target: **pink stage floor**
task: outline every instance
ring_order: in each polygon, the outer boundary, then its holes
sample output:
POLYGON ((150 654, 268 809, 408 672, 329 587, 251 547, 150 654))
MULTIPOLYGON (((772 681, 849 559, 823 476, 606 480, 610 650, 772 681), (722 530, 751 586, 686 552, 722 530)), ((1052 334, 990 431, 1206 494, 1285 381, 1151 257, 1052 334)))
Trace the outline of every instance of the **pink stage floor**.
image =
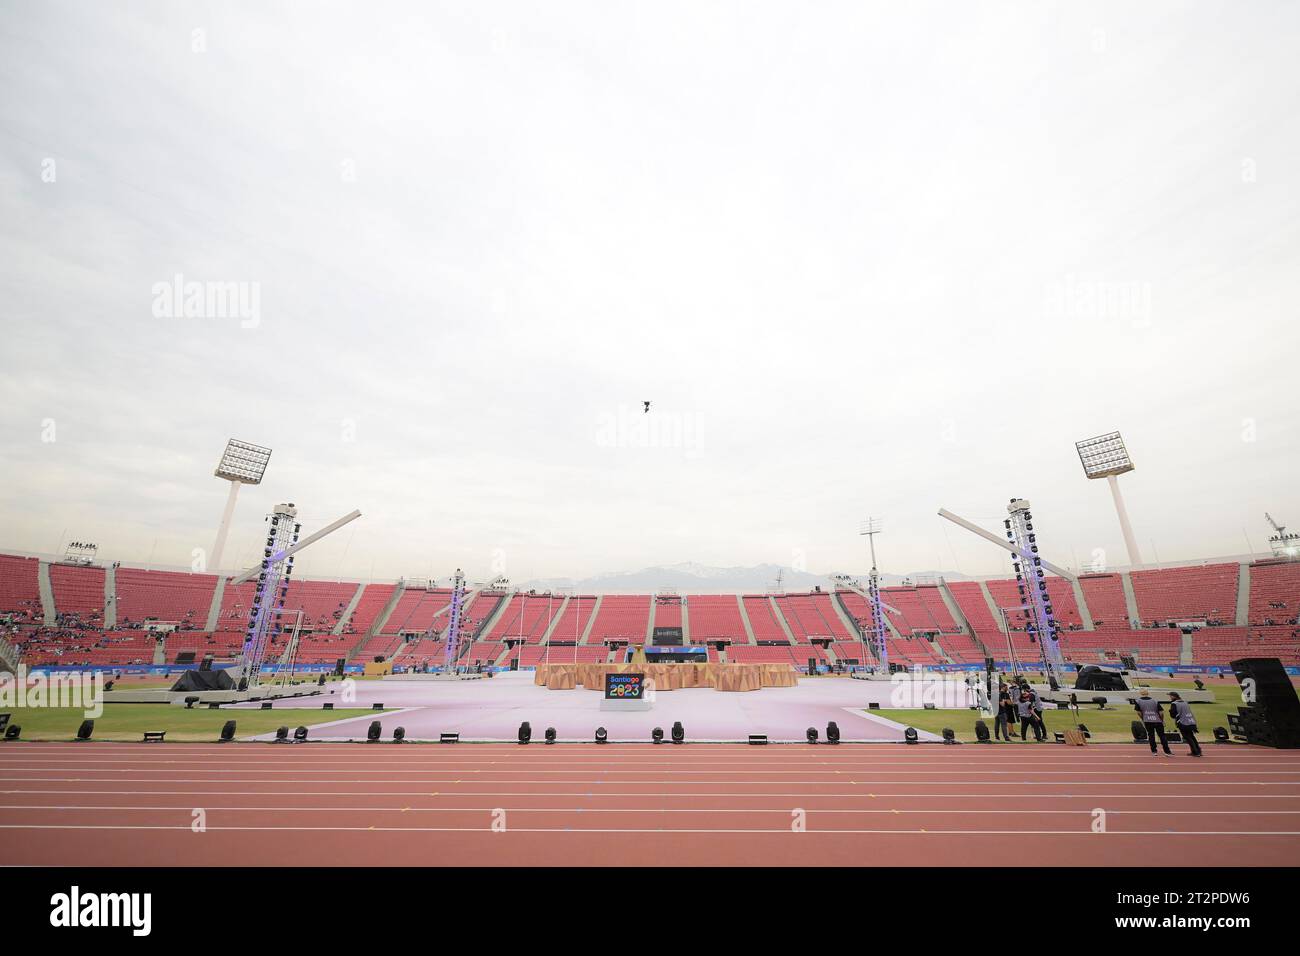
MULTIPOLYGON (((653 728, 660 727, 667 733, 675 721, 681 721, 690 741, 744 740, 751 734, 765 734, 773 741, 804 741, 806 728, 814 727, 824 736, 828 721, 837 721, 843 740, 901 741, 903 727, 864 712, 871 700, 883 706, 921 706, 910 686, 897 687, 888 681, 867 681, 830 677, 802 679, 796 687, 764 689, 746 693, 724 693, 709 689, 684 689, 660 693, 652 711, 631 713, 600 711, 601 692, 584 690, 554 691, 534 685, 532 672, 518 672, 475 681, 355 681, 356 702, 345 703, 338 689, 330 696, 275 701, 275 710, 319 709, 323 700, 335 700, 335 706, 370 707, 374 702, 399 711, 375 716, 382 721, 385 738, 400 725, 410 740, 435 740, 443 733, 458 733, 462 740, 515 740, 520 722, 530 721, 535 740, 541 740, 546 728, 554 727, 560 740, 591 741, 596 727, 605 726, 610 740, 648 741, 653 728)), ((310 730, 311 739, 363 740, 372 717, 364 717, 317 725, 310 730)), ((965 687, 960 687, 961 699, 941 706, 965 706, 965 687)), ((922 739, 934 739, 934 735, 922 733, 922 739)))

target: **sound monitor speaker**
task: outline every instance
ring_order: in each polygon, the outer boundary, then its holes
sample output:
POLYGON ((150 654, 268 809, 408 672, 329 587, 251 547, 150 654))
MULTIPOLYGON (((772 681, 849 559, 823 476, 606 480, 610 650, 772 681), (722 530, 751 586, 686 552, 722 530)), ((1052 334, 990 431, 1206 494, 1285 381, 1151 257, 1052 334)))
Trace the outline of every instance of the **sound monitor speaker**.
POLYGON ((345 669, 345 658, 337 658, 335 664, 334 673, 338 676, 343 676, 345 669))
POLYGON ((1244 734, 1248 743, 1283 749, 1300 749, 1300 700, 1281 662, 1276 658, 1244 658, 1231 662, 1230 666, 1242 687, 1244 696, 1253 696, 1253 700, 1244 707, 1238 709, 1240 732, 1244 734))
POLYGON ((816 663, 815 659, 811 657, 807 659, 808 671, 810 675, 816 673, 816 663))

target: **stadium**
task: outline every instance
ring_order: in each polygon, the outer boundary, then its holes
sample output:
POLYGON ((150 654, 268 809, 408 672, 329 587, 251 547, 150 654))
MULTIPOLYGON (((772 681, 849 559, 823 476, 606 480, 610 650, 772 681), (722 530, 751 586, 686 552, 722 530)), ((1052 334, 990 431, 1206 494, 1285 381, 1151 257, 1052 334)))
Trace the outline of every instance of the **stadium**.
MULTIPOLYGON (((169 814, 142 783, 177 783, 259 848, 228 841, 214 860, 315 862, 308 840, 294 841, 304 811, 326 832, 430 832, 450 862, 484 861, 472 834, 492 834, 497 810, 523 821, 538 862, 603 862, 601 835, 616 832, 682 833, 699 839, 698 859, 717 860, 737 835, 773 834, 790 813, 760 806, 789 799, 829 834, 896 838, 895 865, 919 858, 906 837, 997 835, 1000 787, 1032 785, 1040 825, 1019 832, 1077 863, 1102 794, 1115 803, 1111 845, 1088 845, 1096 863, 1176 861, 1190 838, 1211 861, 1230 862, 1244 837, 1259 834, 1258 864, 1291 862, 1300 834, 1289 831, 1290 795, 1264 795, 1244 816, 1238 800, 1216 792, 1216 774, 1297 774, 1294 676, 1300 673, 1300 539, 1278 524, 1269 556, 1117 571, 1059 569, 1039 545, 1029 501, 1011 499, 1003 539, 940 509, 1006 552, 1014 577, 884 584, 873 559, 881 521, 863 522, 874 564, 864 583, 839 573, 803 593, 774 586, 761 593, 588 593, 513 589, 503 576, 474 584, 459 569, 447 578, 369 582, 294 578, 295 556, 362 515, 357 511, 313 533, 303 528, 293 504, 278 504, 267 517, 262 559, 240 574, 164 570, 98 560, 98 546, 74 541, 61 558, 0 555, 0 606, 8 684, 5 766, 14 779, 58 788, 9 791, 12 829, 95 826, 168 828, 169 814), (1140 693, 1172 706, 1171 691, 1192 705, 1219 770, 1162 768, 1152 794, 1124 793, 1154 771, 1140 765, 1146 730, 1133 712, 1140 693), (1180 828, 1148 829, 1170 783, 1193 792, 1180 828), (1032 692, 1039 717, 1012 734, 1001 712, 1008 687, 1032 692), (386 772, 432 791, 394 790, 359 801, 354 789, 386 772), (61 681, 100 680, 72 707, 57 697, 61 681), (248 791, 206 791, 214 775, 244 774, 248 791), (88 771, 112 786, 92 802, 74 783, 88 771), (69 751, 72 742, 119 741, 137 746, 69 751), (1055 744, 1008 762, 999 748, 1055 744), (777 799, 765 789, 792 773, 802 779, 777 799), (325 743, 274 754, 240 742, 288 746, 325 743), (564 834, 563 849, 544 850, 546 834, 564 834), (428 827, 402 825, 423 810, 428 827), (574 828, 595 838, 575 847, 574 828)), ((232 438, 214 473, 231 488, 212 553, 220 560, 240 487, 261 484, 272 450, 232 438)), ((1133 468, 1119 433, 1110 433, 1096 467, 1095 439, 1078 443, 1081 462, 1111 480, 1133 468)), ((123 849, 112 840, 76 841, 65 862, 112 863, 123 849)), ((859 853, 848 841, 809 848, 804 863, 837 864, 859 853)), ((692 852, 664 843, 660 863, 694 863, 692 852)), ((358 854, 392 862, 392 848, 376 842, 358 854)), ((49 836, 9 850, 49 855, 49 836)), ((174 849, 155 839, 161 863, 174 849)))
POLYGON ((963 4, 613 3, 101 3, 0 6, 0 285, 0 860, 16 893, 6 911, 63 928, 96 926, 115 892, 152 892, 164 940, 179 945, 231 898, 292 907, 291 936, 337 921, 367 945, 423 908, 423 878, 467 918, 515 905, 515 886, 467 868, 571 868, 574 880, 531 873, 530 915, 629 900, 635 915, 755 902, 804 887, 841 922, 898 929, 892 905, 971 930, 1090 928, 1151 913, 1227 927, 1265 912, 1300 859, 1300 412, 1293 381, 1300 186, 1296 10, 1284 4, 963 4), (869 905, 844 907, 838 867, 853 868, 869 905), (614 881, 610 871, 682 867, 681 875, 614 881), (731 871, 701 883, 685 867, 731 871))

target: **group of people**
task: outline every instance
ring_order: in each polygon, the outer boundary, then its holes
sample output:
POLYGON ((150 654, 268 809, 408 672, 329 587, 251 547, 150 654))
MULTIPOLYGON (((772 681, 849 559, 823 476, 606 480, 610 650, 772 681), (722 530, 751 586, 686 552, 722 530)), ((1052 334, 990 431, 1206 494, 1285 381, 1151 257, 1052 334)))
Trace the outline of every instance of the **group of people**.
MULTIPOLYGON (((1157 737, 1165 755, 1173 756, 1164 724, 1163 704, 1150 696, 1149 690, 1143 688, 1139 697, 1133 705, 1140 716, 1152 754, 1157 754, 1157 737)), ((1202 750, 1196 736, 1198 730, 1195 717, 1191 707, 1177 692, 1170 691, 1170 714, 1183 741, 1188 743, 1190 757, 1202 757, 1202 750)))
POLYGON ((1017 685, 1015 691, 1007 684, 1001 682, 995 716, 994 738, 1011 741, 1013 729, 1019 723, 1021 741, 1026 740, 1031 729, 1036 743, 1047 740, 1046 724, 1043 715, 1044 707, 1040 695, 1028 685, 1017 685))
MULTIPOLYGON (((1019 723, 1019 740, 1025 741, 1032 730, 1035 742, 1044 742, 1048 736, 1044 716, 1044 704, 1038 693, 1026 683, 1012 686, 1001 682, 995 714, 994 740, 1012 741, 1015 728, 1019 723)), ((1146 732, 1146 739, 1153 755, 1157 753, 1157 742, 1165 755, 1173 756, 1164 722, 1164 705, 1150 696, 1150 690, 1144 687, 1133 704, 1146 732)), ((1169 691, 1169 712, 1181 739, 1189 745, 1189 756, 1201 757, 1203 752, 1196 735, 1198 730, 1195 716, 1190 704, 1182 699, 1180 693, 1169 691)))

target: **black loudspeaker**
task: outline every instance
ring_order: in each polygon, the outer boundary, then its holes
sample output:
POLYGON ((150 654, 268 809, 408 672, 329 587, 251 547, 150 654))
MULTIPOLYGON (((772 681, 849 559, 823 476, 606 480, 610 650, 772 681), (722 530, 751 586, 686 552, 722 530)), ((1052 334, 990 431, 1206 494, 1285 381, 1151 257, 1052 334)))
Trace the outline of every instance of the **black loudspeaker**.
POLYGON ((334 672, 336 676, 343 676, 345 669, 345 658, 338 658, 336 661, 334 672))
POLYGON ((517 671, 519 663, 518 658, 512 658, 510 662, 510 671, 517 671))
POLYGON ((1247 705, 1238 709, 1241 730, 1248 743, 1282 749, 1300 749, 1300 700, 1281 662, 1276 658, 1245 658, 1231 662, 1232 669, 1243 689, 1243 697, 1249 701, 1247 705))
POLYGON ((815 659, 811 657, 807 659, 808 669, 809 674, 811 675, 816 673, 816 663, 815 659))

